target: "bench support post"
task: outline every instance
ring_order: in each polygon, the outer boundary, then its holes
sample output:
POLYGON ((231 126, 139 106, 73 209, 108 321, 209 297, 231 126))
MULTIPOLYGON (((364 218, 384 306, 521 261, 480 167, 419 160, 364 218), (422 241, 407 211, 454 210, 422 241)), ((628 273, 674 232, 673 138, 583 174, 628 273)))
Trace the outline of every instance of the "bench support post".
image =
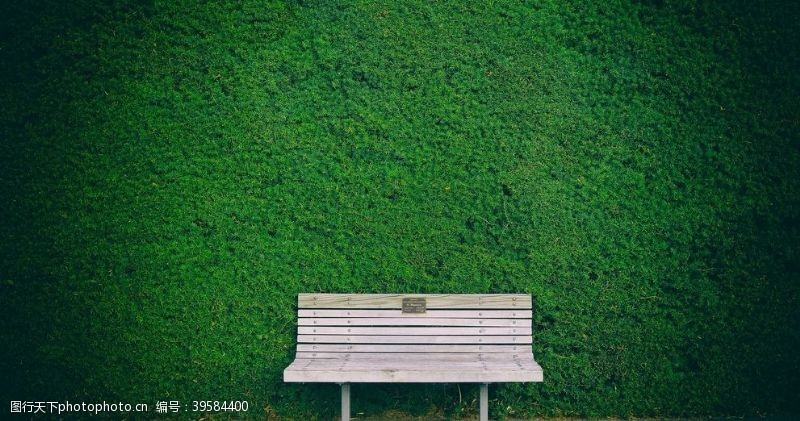
POLYGON ((341 383, 341 421, 350 421, 350 383, 341 383))
POLYGON ((482 383, 480 386, 480 421, 488 421, 488 383, 482 383))

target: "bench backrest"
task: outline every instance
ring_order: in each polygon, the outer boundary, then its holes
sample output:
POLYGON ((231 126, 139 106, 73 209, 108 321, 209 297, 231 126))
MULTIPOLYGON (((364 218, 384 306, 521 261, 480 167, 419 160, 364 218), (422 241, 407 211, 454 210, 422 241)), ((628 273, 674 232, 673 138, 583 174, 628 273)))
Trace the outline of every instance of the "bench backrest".
POLYGON ((532 352, 532 300, 530 295, 520 294, 300 294, 298 298, 298 356, 319 357, 327 354, 388 352, 393 353, 419 352, 432 353, 492 353, 496 352, 513 353, 532 352))

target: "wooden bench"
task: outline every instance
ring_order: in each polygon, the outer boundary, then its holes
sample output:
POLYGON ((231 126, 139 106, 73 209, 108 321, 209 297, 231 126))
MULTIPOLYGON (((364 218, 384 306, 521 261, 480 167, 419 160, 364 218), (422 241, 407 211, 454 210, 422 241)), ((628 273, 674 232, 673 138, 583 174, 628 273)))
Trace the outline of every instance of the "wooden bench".
POLYGON ((517 294, 428 294, 299 294, 298 299, 298 330, 296 360, 284 370, 284 382, 328 382, 341 384, 342 420, 350 420, 350 383, 480 383, 480 420, 488 420, 488 384, 502 382, 542 382, 544 373, 532 354, 532 296, 517 294))

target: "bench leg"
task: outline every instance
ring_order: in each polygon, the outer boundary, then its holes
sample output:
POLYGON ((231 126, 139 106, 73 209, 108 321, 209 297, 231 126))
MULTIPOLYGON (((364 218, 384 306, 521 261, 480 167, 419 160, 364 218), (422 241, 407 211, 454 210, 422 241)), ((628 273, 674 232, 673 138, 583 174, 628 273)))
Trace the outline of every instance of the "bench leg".
POLYGON ((341 383, 341 421, 350 421, 350 383, 341 383))
POLYGON ((484 383, 480 385, 480 421, 488 421, 488 383, 484 383))

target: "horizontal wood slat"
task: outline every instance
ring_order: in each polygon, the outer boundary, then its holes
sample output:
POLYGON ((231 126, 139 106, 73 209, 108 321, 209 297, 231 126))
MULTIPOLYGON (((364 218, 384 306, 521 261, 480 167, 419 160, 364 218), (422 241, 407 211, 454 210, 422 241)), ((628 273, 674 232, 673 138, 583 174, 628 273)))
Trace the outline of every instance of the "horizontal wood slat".
POLYGON ((379 370, 355 371, 327 370, 297 370, 288 367, 284 373, 284 380, 288 382, 358 383, 486 383, 509 382, 543 382, 543 372, 538 365, 531 369, 513 370, 489 370, 479 369, 443 368, 420 371, 414 370, 379 370))
POLYGON ((467 318, 415 318, 393 317, 384 317, 380 318, 298 318, 298 326, 484 326, 507 327, 531 327, 531 319, 489 319, 467 318))
POLYGON ((497 360, 493 361, 453 360, 447 361, 425 360, 398 360, 394 361, 380 360, 366 360, 358 359, 354 360, 340 359, 300 359, 293 363, 304 370, 327 370, 350 371, 373 370, 400 370, 417 371, 440 370, 446 367, 452 369, 494 370, 520 370, 524 369, 531 370, 535 369, 536 363, 531 360, 512 361, 511 359, 504 361, 497 360))
POLYGON ((526 294, 298 294, 298 307, 302 309, 315 308, 344 308, 355 309, 359 308, 390 309, 398 309, 402 307, 402 298, 426 298, 426 309, 528 309, 532 308, 531 296, 526 294))
POLYGON ((391 344, 395 343, 400 344, 528 344, 532 343, 531 336, 395 336, 387 335, 383 336, 373 335, 357 335, 353 336, 337 335, 306 335, 300 334, 297 340, 298 343, 342 343, 391 344))
MULTIPOLYGON (((355 353, 333 352, 299 352, 295 355, 297 359, 319 359, 340 360, 363 361, 382 361, 388 364, 397 361, 425 362, 434 361, 438 362, 459 361, 477 361, 492 362, 503 361, 518 362, 533 361, 533 357, 531 353, 519 352, 521 353, 404 353, 400 352, 378 353, 355 353)), ((335 362, 329 360, 328 364, 334 364, 335 362)))
POLYGON ((450 361, 445 362, 437 361, 397 361, 389 365, 384 361, 354 361, 342 360, 310 359, 311 364, 302 368, 305 370, 337 370, 341 371, 382 370, 400 370, 417 371, 440 370, 445 367, 455 370, 532 370, 535 368, 533 362, 522 362, 518 364, 510 362, 450 361))
POLYGON ((371 310, 369 309, 298 309, 298 317, 303 318, 313 317, 326 318, 330 317, 337 318, 381 318, 385 317, 398 318, 400 317, 405 318, 475 318, 490 319, 494 318, 509 319, 515 318, 520 319, 532 319, 532 311, 523 309, 513 310, 428 310, 424 313, 403 313, 398 309, 371 310))
POLYGON ((461 344, 424 344, 422 345, 412 344, 324 344, 316 343, 318 344, 297 344, 297 352, 340 352, 351 353, 392 352, 415 353, 437 353, 441 352, 448 353, 514 353, 519 352, 532 353, 532 349, 531 345, 483 345, 461 344))
POLYGON ((298 333, 302 335, 386 335, 397 336, 410 335, 429 336, 433 335, 442 336, 475 335, 531 335, 531 327, 394 327, 363 327, 331 326, 298 326, 298 333))

